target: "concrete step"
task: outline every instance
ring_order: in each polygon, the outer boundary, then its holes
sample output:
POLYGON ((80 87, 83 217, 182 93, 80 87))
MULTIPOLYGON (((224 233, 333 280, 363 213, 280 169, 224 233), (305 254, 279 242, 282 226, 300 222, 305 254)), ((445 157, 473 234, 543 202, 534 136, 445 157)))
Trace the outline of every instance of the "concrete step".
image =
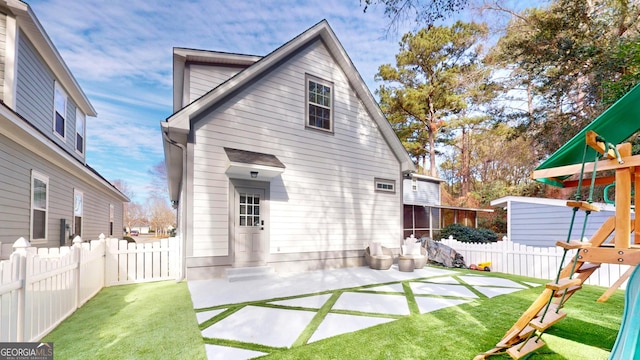
POLYGON ((227 279, 230 282, 251 280, 262 279, 268 279, 278 277, 273 267, 269 266, 257 266, 255 267, 248 267, 228 268, 225 270, 227 279))

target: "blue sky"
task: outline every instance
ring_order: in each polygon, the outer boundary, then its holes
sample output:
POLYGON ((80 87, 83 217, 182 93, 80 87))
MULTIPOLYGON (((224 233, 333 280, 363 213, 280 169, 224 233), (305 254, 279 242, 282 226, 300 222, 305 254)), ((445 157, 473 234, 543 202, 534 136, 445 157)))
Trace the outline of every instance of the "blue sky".
POLYGON ((326 18, 372 92, 379 86, 373 79, 380 64, 393 63, 402 31, 385 37, 384 27, 387 23, 382 7, 372 7, 364 14, 359 0, 296 1, 290 0, 260 1, 154 0, 87 0, 81 1, 59 0, 27 0, 65 61, 98 112, 98 117, 87 119, 87 162, 109 180, 123 179, 135 194, 134 201, 143 202, 148 198, 149 169, 164 159, 159 123, 172 114, 172 47, 181 47, 257 55, 266 55, 321 20, 326 18))

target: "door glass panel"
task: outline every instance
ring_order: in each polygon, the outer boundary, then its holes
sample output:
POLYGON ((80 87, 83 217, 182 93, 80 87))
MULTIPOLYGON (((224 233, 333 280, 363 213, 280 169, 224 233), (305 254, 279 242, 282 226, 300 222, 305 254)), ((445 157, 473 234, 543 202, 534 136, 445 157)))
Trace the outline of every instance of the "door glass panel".
POLYGON ((260 194, 239 193, 239 226, 260 226, 260 211, 259 207, 260 199, 260 194))

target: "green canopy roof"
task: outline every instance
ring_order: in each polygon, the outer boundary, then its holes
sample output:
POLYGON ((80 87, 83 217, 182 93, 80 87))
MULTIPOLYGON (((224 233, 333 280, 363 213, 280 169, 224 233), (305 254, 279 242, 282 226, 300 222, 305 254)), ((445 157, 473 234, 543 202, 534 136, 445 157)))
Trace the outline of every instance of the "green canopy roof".
MULTIPOLYGON (((608 142, 615 145, 622 142, 640 130, 640 84, 636 86, 589 124, 548 158, 538 166, 535 170, 547 169, 562 166, 582 163, 585 145, 586 133, 589 131, 594 131, 608 142)), ((541 178, 536 180, 555 186, 561 186, 563 185, 549 178, 541 178)), ((587 155, 587 161, 593 161, 595 154, 595 150, 589 148, 587 155)))

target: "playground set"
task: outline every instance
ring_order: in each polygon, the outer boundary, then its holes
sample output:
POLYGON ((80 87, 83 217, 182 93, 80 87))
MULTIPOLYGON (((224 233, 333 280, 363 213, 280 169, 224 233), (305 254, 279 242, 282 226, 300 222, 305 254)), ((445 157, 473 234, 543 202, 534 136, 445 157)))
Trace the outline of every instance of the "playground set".
POLYGON ((632 144, 623 142, 640 130, 640 86, 636 86, 534 170, 532 178, 550 185, 568 188, 576 188, 575 197, 566 203, 574 210, 566 239, 555 244, 565 251, 555 280, 545 285, 544 290, 506 333, 494 348, 476 356, 474 360, 485 359, 489 356, 506 353, 516 360, 522 358, 546 345, 541 338, 544 332, 567 315, 561 310, 572 296, 581 289, 585 281, 604 263, 630 265, 629 269, 597 301, 606 301, 624 281, 629 280, 626 288, 625 307, 621 327, 609 359, 635 359, 640 356, 640 270, 640 216, 632 216, 632 204, 640 204, 640 155, 632 155, 632 144), (590 213, 600 210, 593 202, 595 185, 609 185, 615 187, 615 215, 607 219, 589 239, 585 239, 585 230, 590 213), (574 221, 579 210, 585 212, 582 234, 573 235, 574 221), (582 196, 584 187, 588 187, 586 199, 582 196))

